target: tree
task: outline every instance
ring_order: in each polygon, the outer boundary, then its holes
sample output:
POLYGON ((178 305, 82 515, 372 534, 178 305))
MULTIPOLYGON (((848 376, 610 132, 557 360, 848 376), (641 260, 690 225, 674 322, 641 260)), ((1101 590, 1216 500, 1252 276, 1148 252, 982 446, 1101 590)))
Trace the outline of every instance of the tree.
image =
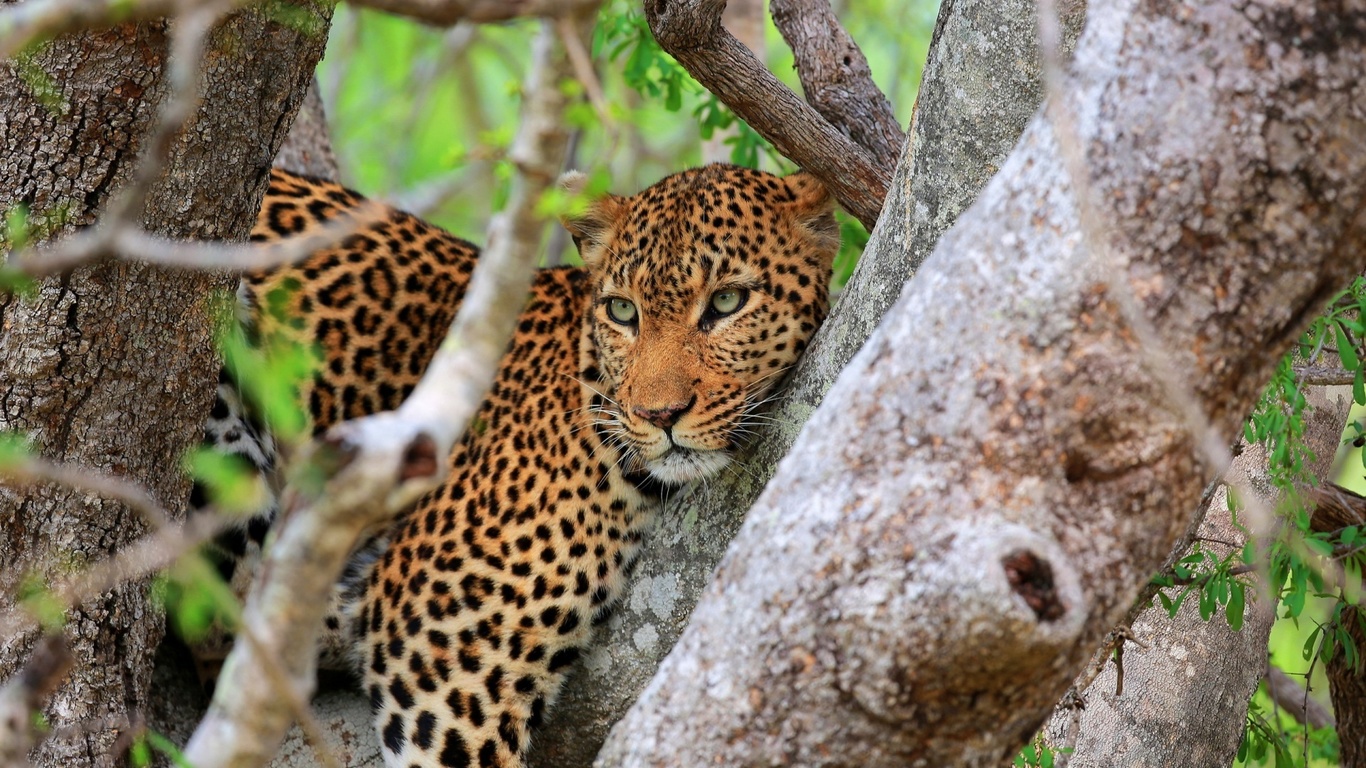
POLYGON ((1343 255, 1360 253, 1359 187, 1300 152, 1357 145, 1362 125, 1327 128, 1350 109, 1345 102, 1319 101, 1331 85, 1303 82, 1294 41, 1279 39, 1277 25, 1320 30, 1329 82, 1351 82, 1362 65, 1361 36, 1314 25, 1330 15, 1301 7, 1285 15, 1114 3, 1095 5, 1071 75, 1052 103, 1055 119, 1036 119, 1012 158, 936 250, 810 422, 747 520, 675 651, 609 742, 603 764, 654 765, 713 760, 738 765, 777 760, 836 765, 856 754, 862 764, 998 764, 1032 733, 1092 646, 1126 610, 1139 585, 1165 558, 1210 471, 1222 465, 1219 446, 1254 400, 1262 377, 1299 331, 1298 315, 1322 304, 1360 265, 1343 255), (1312 203, 1317 215, 1285 230, 1276 196, 1316 199, 1313 187, 1284 181, 1289 170, 1348 193, 1340 209, 1312 203), (1316 95, 1309 124, 1284 125, 1279 99, 1291 98, 1292 82, 1316 95), (1184 75, 1212 70, 1249 76, 1248 91, 1184 75), (1295 263, 1276 263, 1274 243, 1288 236, 1316 246, 1296 248, 1295 263), (1248 119, 1263 120, 1272 138, 1287 127, 1300 142, 1272 143, 1246 129, 1248 119), (1216 322, 1215 307, 1238 307, 1238 327, 1216 322), (1165 356, 1174 354, 1188 380, 1171 376, 1165 356), (998 345, 960 345, 961 338, 995 338, 998 345), (1163 126, 1181 119, 1180 146, 1163 126), (1263 231, 1238 225, 1245 219, 1276 225, 1263 231), (1285 274, 1271 287, 1253 275, 1285 274))
MULTIPOLYGON (((219 10, 188 4, 175 30, 161 22, 127 23, 102 31, 72 34, 26 50, 0 71, 0 208, 7 212, 6 249, 98 224, 84 242, 105 254, 115 238, 139 229, 174 238, 225 239, 245 237, 264 188, 265 172, 322 49, 330 8, 292 5, 291 25, 257 10, 235 12, 214 26, 219 10), (202 68, 204 100, 196 100, 202 68), (201 50, 212 53, 201 68, 201 50)), ((45 460, 21 469, 36 486, 0 486, 0 516, 7 521, 0 551, 6 562, 0 606, 9 620, 0 652, 0 678, 14 675, 39 636, 32 625, 16 627, 14 599, 129 544, 165 521, 157 509, 180 509, 189 484, 179 467, 180 455, 200 436, 196 422, 207 412, 217 364, 210 339, 215 320, 210 291, 231 289, 230 277, 107 260, 38 282, 28 297, 0 296, 0 376, 5 402, 0 429, 19 431, 45 460), (49 462, 58 460, 99 472, 100 476, 59 477, 49 462)), ((61 628, 77 665, 46 711, 58 734, 47 741, 37 759, 47 765, 110 765, 150 697, 150 660, 162 635, 161 613, 148 599, 145 582, 136 579, 81 603, 61 628)), ((4 38, 8 52, 25 42, 12 33, 4 38)), ((48 21, 71 23, 66 8, 48 21)), ((22 6, 6 15, 12 21, 29 8, 22 6)))
MULTIPOLYGON (((1298 105, 1294 119, 1277 113, 1271 120, 1274 130, 1303 131, 1304 148, 1294 142, 1258 143, 1258 137, 1241 137, 1254 148, 1271 146, 1276 161, 1271 168, 1254 167, 1240 147, 1212 135, 1211 121, 1194 120, 1224 114, 1218 108, 1236 109, 1238 114, 1265 117, 1283 108, 1288 96, 1272 87, 1273 79, 1296 64, 1287 28, 1319 29, 1310 9, 1268 11, 1255 32, 1270 42, 1250 62, 1228 57, 1237 34, 1252 35, 1250 20, 1220 9, 1190 11, 1195 19, 1165 18, 1176 10, 1165 5, 1136 11, 1116 4, 1095 9, 1109 23, 1096 35, 1079 70, 1083 75, 1067 82, 1055 81, 1059 102, 1070 105, 1054 121, 1037 120, 1014 160, 974 214, 939 249, 947 254, 954 247, 969 249, 980 257, 972 266, 1002 282, 990 287, 963 284, 972 269, 955 267, 952 254, 933 258, 925 268, 940 296, 951 294, 944 287, 960 286, 962 294, 1001 304, 1010 322, 983 328, 952 314, 949 303, 929 300, 924 275, 914 283, 869 351, 853 364, 869 377, 861 388, 858 384, 842 384, 816 422, 826 431, 813 437, 810 428, 799 444, 796 461, 808 461, 807 478, 792 478, 791 466, 760 503, 759 511, 785 507, 785 518, 751 515, 720 582, 760 605, 761 570, 741 558, 752 558, 752 564, 773 556, 775 531, 794 544, 784 566, 803 562, 811 550, 800 543, 812 533, 800 513, 787 517, 793 509, 810 515, 825 512, 815 500, 795 493, 820 479, 852 500, 869 487, 887 488, 888 498, 902 491, 895 480, 918 474, 917 480, 958 505, 937 520, 924 497, 906 499, 898 512, 922 534, 910 542, 946 542, 933 558, 877 545, 904 532, 877 528, 888 510, 867 502, 863 521, 866 539, 858 540, 847 525, 829 527, 824 554, 845 555, 844 564, 827 562, 831 577, 789 596, 794 612, 822 619, 808 623, 814 641, 806 654, 795 653, 793 637, 775 629, 761 631, 753 647, 767 648, 780 663, 767 668, 787 677, 802 679, 811 698, 793 700, 794 710, 812 730, 785 741, 794 750, 806 749, 817 727, 829 724, 833 712, 848 730, 834 736, 848 738, 858 727, 878 735, 878 743, 915 750, 915 737, 886 726, 906 713, 907 702, 929 706, 921 697, 926 691, 953 701, 977 682, 982 701, 1004 707, 1000 684, 1010 682, 1011 726, 994 739, 966 746, 982 762, 1008 756, 1037 726, 1069 677, 1112 621, 1126 608, 1128 596, 1166 553, 1182 526, 1181 516, 1192 507, 1204 471, 1192 457, 1194 447, 1209 434, 1197 428, 1203 412, 1212 413, 1217 426, 1227 429, 1257 388, 1253 381, 1291 338, 1315 298, 1321 299, 1356 266, 1331 263, 1318 270, 1335 245, 1342 254, 1361 244, 1360 226, 1352 230, 1350 205, 1360 197, 1355 174, 1357 158, 1312 155, 1335 142, 1360 140, 1360 115, 1351 115, 1351 99, 1341 93, 1315 92, 1298 105), (906 573, 948 605, 975 594, 982 603, 966 600, 966 612, 983 604, 995 607, 1025 642, 992 656, 1004 667, 989 681, 968 675, 966 688, 955 661, 968 664, 973 658, 961 652, 923 659, 924 648, 903 648, 884 617, 861 614, 859 601, 881 596, 885 609, 923 617, 923 606, 893 599, 906 573), (1224 72, 1245 76, 1257 88, 1251 97, 1176 80, 1162 81, 1161 94, 1186 96, 1173 102, 1180 106, 1205 105, 1207 92, 1209 111, 1187 109, 1201 143, 1172 148, 1155 131, 1144 136, 1153 143, 1136 146, 1130 133, 1099 134, 1096 122, 1069 125, 1079 115, 1094 121, 1097 114, 1077 105, 1104 105, 1103 120, 1114 121, 1117 113, 1127 120, 1101 124, 1152 127, 1154 116, 1169 113, 1152 107, 1153 91, 1114 95, 1103 92, 1113 71, 1136 74, 1165 66, 1180 70, 1184 42, 1222 64, 1224 72), (1157 319, 1166 346, 1178 350, 1198 373, 1196 395, 1183 400, 1180 382, 1173 384, 1142 357, 1153 351, 1140 315, 1122 306, 1127 289, 1116 282, 1083 284, 1076 274, 1056 272, 1057 254, 1082 264, 1080 243, 1103 252, 1102 242, 1128 257, 1137 244, 1161 245, 1147 261, 1136 259, 1146 274, 1166 277, 1142 284, 1146 297, 1165 311, 1157 319), (1277 219, 1281 242, 1296 242, 1298 263, 1288 273, 1303 280, 1274 279, 1285 261, 1259 250, 1253 262, 1260 273, 1236 259, 1264 244, 1253 227, 1221 226, 1252 211, 1283 214, 1287 200, 1316 205, 1317 217, 1277 219), (1170 225, 1179 236, 1157 242, 1154 233, 1136 225, 1131 210, 1112 210, 1111 202, 1133 200, 1135 183, 1151 184, 1145 204, 1168 205, 1178 191, 1209 203, 1203 219, 1193 220, 1177 206, 1162 208, 1156 220, 1170 225), (1199 312, 1187 312, 1198 280, 1225 266, 1235 278, 1222 295, 1214 294, 1220 307, 1236 307, 1247 327, 1228 330, 1199 312), (1119 516, 1126 523, 1114 535, 1109 550, 1090 548, 1077 531, 1092 531, 1099 541, 1110 535, 1077 511, 1107 505, 1118 497, 1151 514, 1144 520, 1119 516), (986 423, 985 438, 965 433, 968 422, 921 415, 952 406, 958 416, 983 406, 950 398, 971 381, 974 393, 1000 410, 972 423, 975 429, 986 423), (1017 300, 1037 282, 1024 281, 1024 290, 998 276, 1021 273, 1011 271, 1011 257, 1053 277, 1029 297, 1039 300, 1035 310, 1022 311, 1017 300), (1164 32, 1126 49, 1113 70, 1094 67, 1117 28, 1138 38, 1159 25, 1164 32), (852 476, 869 481, 856 489, 817 466, 814 457, 830 443, 845 451, 837 457, 852 476), (1140 166, 1141 151, 1154 147, 1171 153, 1172 190, 1164 192, 1155 171, 1140 166), (964 339, 990 338, 992 332, 1016 334, 1026 342, 987 350, 944 347, 964 339), (829 414, 831 408, 853 404, 871 418, 864 433, 841 434, 850 426, 829 414), (983 567, 995 592, 981 590, 945 567, 955 560, 983 567), (1086 381, 1059 380, 1059 350, 1084 351, 1078 377, 1086 381), (1076 147, 1082 142, 1054 141, 1053 135, 1082 138, 1093 148, 1089 170, 1055 146, 1076 147), (1045 676, 1028 677, 1004 662, 1058 657, 1045 676), (1208 38, 1191 41, 1191 24, 1206 20, 1202 14, 1230 13, 1234 18, 1217 17, 1208 38), (867 664, 833 676, 829 649, 867 664), (1217 173, 1177 151, 1213 147, 1217 173), (1266 296, 1283 293, 1296 311, 1279 314, 1265 310, 1266 296), (886 676, 860 679, 859 671, 892 671, 891 680, 910 684, 897 691, 880 690, 886 676), (889 445, 898 469, 894 477, 870 478, 873 468, 887 463, 889 445), (993 518, 986 502, 1007 499, 1005 522, 980 523, 993 518), (904 369, 906 359, 937 360, 941 365, 929 372, 904 369), (1161 487, 1170 506, 1159 510, 1153 499, 1142 498, 1142 490, 1161 487), (924 669, 935 668, 953 685, 941 687, 926 684, 924 669), (850 575, 846 564, 861 556, 858 587, 840 579, 850 575), (1042 234, 1030 228, 1035 211, 1046 212, 1042 220, 1056 230, 1042 234), (1161 404, 1167 397, 1196 407, 1174 415, 1161 404), (879 384, 899 396, 871 403, 869 393, 879 384), (1081 189, 1081 216, 1071 207, 1068 182, 1081 189), (1199 337, 1207 344, 1192 354, 1193 316, 1200 320, 1199 337), (925 422, 932 426, 923 442, 905 442, 925 422), (917 324, 934 320, 934 340, 917 333, 917 324), (1004 538, 1024 543, 1018 549, 997 552, 1004 538), (801 706, 821 702, 820 716, 804 715, 801 706), (1038 307, 1054 311, 1055 322, 1043 322, 1038 307), (924 392, 907 393, 905 382, 920 382, 924 392), (1043 512, 1038 498, 1055 505, 1052 517, 1043 512), (904 694, 908 699, 888 703, 883 693, 904 694), (996 489, 983 472, 1001 472, 996 489), (995 557, 969 559, 974 547, 995 557), (1052 386, 1029 387, 1027 374, 1052 386), (836 703, 828 707, 820 696, 836 692, 836 703), (893 646, 905 654, 899 657, 878 652, 893 646), (902 408, 897 421, 877 417, 902 408), (976 484, 952 482, 961 477, 980 478, 976 484), (1338 196, 1327 200, 1320 192, 1327 186, 1338 196), (1068 429, 1080 430, 1076 439, 1063 439, 1068 429), (866 712, 839 706, 852 700, 866 712), (1274 193, 1279 207, 1267 204, 1266 194, 1274 193), (1322 117, 1350 115, 1338 124, 1322 117), (1041 337, 1055 343, 1056 349, 1036 343, 1041 337), (1000 241, 1003 231, 1015 238, 1011 244, 1000 241), (976 525, 962 523, 973 509, 976 525), (1134 455, 1152 462, 1125 463, 1134 455), (1250 192, 1228 179, 1245 180, 1250 192), (869 710, 886 722, 870 722, 869 710), (1097 566, 1098 557, 1116 574, 1097 566)), ((892 300, 908 268, 919 261, 905 257, 908 242, 911 248, 927 248, 958 206, 943 200, 930 166, 943 157, 934 151, 935 138, 948 139, 931 127, 958 113, 928 106, 916 115, 915 141, 893 177, 895 158, 864 159, 854 179, 890 179, 892 196, 886 206, 901 215, 883 216, 843 309, 824 333, 826 351, 813 351, 808 372, 798 376, 797 405, 788 406, 803 419, 825 388, 816 382, 841 366, 892 300), (902 278, 878 283, 872 277, 886 264, 902 278)), ((687 695, 662 678, 618 733, 607 759, 641 748, 639 723, 661 717, 671 727, 701 726, 719 712, 740 712, 750 725, 749 739, 737 739, 729 754, 704 739, 666 744, 672 750, 694 748, 708 758, 727 753, 738 762, 748 759, 745 749, 765 750, 753 737, 785 701, 760 685, 737 687, 735 697, 722 700, 739 710, 702 711, 679 719, 676 712, 688 706, 687 695)), ((1320 77, 1354 82, 1362 61, 1359 36, 1329 31, 1310 37, 1322 58, 1321 69, 1299 82, 1312 90, 1320 77)), ((702 603, 699 628, 692 629, 671 664, 674 671, 692 655, 707 653, 698 638, 721 632, 724 610, 713 601, 702 603)), ((675 583, 648 573, 636 589, 643 590, 642 611, 668 615, 671 623, 678 605, 669 592, 675 583)), ((953 25, 993 7, 987 4, 955 3, 945 7, 940 40, 963 40, 953 25)), ((849 156, 879 156, 864 147, 847 156, 844 149, 827 150, 815 163, 836 182, 849 156)), ((976 155, 976 165, 992 167, 1013 138, 1008 127, 998 136, 996 146, 976 155)), ((751 477, 708 492, 740 497, 758 492, 751 477)), ((948 739, 922 747, 942 759, 961 758, 948 739)), ((685 13, 687 3, 649 3, 647 9, 657 16, 685 13)), ((869 220, 877 216, 866 197, 849 205, 869 220)), ((661 656, 669 638, 658 633, 645 656, 661 656)), ((774 142, 792 154, 813 151, 788 138, 774 142)), ((815 131, 822 140, 840 145, 840 129, 815 131)), ((938 49, 941 61, 967 50, 954 45, 938 49)), ((741 654, 720 658, 739 670, 747 661, 741 654)), ((995 106, 1019 113, 1019 101, 999 100, 995 106)), ((799 127, 815 123, 805 113, 786 122, 799 127)), ((681 551, 691 550, 684 538, 663 539, 681 551)), ((825 746, 835 746, 834 757, 859 753, 840 749, 834 737, 825 746)), ((947 622, 949 629, 970 627, 962 616, 947 622)), ((636 620, 629 614, 616 630, 618 636, 636 620)), ((702 59, 716 55, 704 45, 695 46, 702 59)), ((723 545, 709 535, 706 544, 717 553, 723 545)), ((952 87, 925 97, 954 96, 952 87)), ((1027 19, 1026 12, 1008 14, 1011 21, 1027 19)), ((638 647, 639 623, 629 640, 638 647)), ((776 462, 776 449, 759 461, 776 462)), ((708 34, 682 38, 708 42, 708 34)), ((351 446, 364 449, 364 434, 351 446)), ((1021 44, 1017 29, 1007 39, 1021 44)), ((1203 71, 1199 61, 1184 71, 1203 71)), ((761 619, 766 613, 758 607, 751 616, 761 619)), ((839 125, 837 113, 825 126, 839 125)))

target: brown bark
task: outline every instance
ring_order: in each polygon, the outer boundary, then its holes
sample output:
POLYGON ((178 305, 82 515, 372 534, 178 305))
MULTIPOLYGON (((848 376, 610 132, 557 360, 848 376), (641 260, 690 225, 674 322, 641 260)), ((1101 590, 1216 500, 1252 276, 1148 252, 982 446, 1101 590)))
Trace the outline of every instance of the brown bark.
POLYGON ((784 155, 818 177, 831 191, 846 210, 871 230, 876 222, 891 179, 891 159, 876 157, 826 121, 821 115, 773 76, 720 22, 725 0, 650 0, 644 4, 646 15, 656 40, 703 85, 784 155))
MULTIPOLYGON (((763 0, 728 0, 722 16, 722 24, 759 60, 764 62, 766 49, 765 38, 765 10, 763 0)), ((733 151, 726 141, 738 134, 738 127, 733 124, 724 129, 717 129, 710 139, 702 141, 702 163, 729 162, 733 151)))
MULTIPOLYGON (((123 262, 105 262, 40 282, 34 298, 0 297, 0 429, 19 431, 41 455, 143 483, 161 505, 180 509, 189 487, 179 470, 179 454, 198 438, 218 367, 210 336, 215 320, 210 291, 231 289, 233 280, 221 274, 193 274, 123 262)), ((167 24, 151 21, 60 38, 0 70, 0 210, 25 205, 37 234, 53 235, 93 223, 120 185, 128 181, 169 86, 163 73, 167 50, 167 24)), ((147 229, 166 236, 223 239, 245 237, 264 186, 266 171, 322 49, 331 6, 305 6, 304 23, 280 24, 255 11, 238 12, 220 24, 210 37, 202 103, 184 133, 170 144, 166 170, 145 201, 141 221, 147 229)), ((51 740, 38 751, 40 765, 116 765, 129 722, 148 704, 151 658, 162 635, 161 616, 148 601, 144 583, 127 584, 70 611, 63 633, 79 664, 48 706, 49 719, 71 737, 51 740)), ((0 518, 10 521, 0 542, 0 604, 10 608, 19 583, 30 575, 41 585, 65 570, 108 555, 146 530, 145 522, 125 507, 61 487, 0 488, 0 518)), ((31 632, 0 647, 0 678, 21 666, 37 636, 31 632)))
POLYGON ((1062 148, 1049 121, 1037 117, 999 173, 943 240, 814 415, 753 509, 656 680, 610 736, 599 765, 1000 765, 1020 748, 1182 533, 1207 481, 1223 467, 1207 467, 1196 447, 1236 433, 1268 374, 1311 317, 1366 261, 1366 154, 1366 10, 1360 3, 1195 5, 1112 0, 1094 3, 1058 106, 1074 117, 1075 143, 1062 148), (1063 152, 1074 149, 1086 159, 1085 178, 1104 249, 1090 251, 1063 152), (1154 357, 1174 370, 1216 432, 1193 436, 1168 384, 1149 367, 1154 357), (1142 350, 1120 304, 1129 295, 1156 327, 1160 348, 1142 350))
POLYGON ((796 69, 807 101, 832 125, 867 150, 885 167, 892 167, 900 153, 905 136, 894 115, 891 104, 872 79, 872 73, 861 50, 840 24, 827 0, 772 0, 770 7, 775 24, 794 53, 796 69))
MULTIPOLYGON (((1339 740, 1339 764, 1341 768, 1361 768, 1366 765, 1366 671, 1361 667, 1353 668, 1347 664, 1341 654, 1337 654, 1324 666, 1328 678, 1339 740)), ((1362 626, 1362 614, 1359 606, 1344 606, 1341 615, 1341 621, 1359 653, 1366 651, 1366 633, 1362 626)))
MULTIPOLYGON (((1339 765, 1343 768, 1363 768, 1366 764, 1366 665, 1355 668, 1348 664, 1343 654, 1337 652, 1325 665, 1339 738, 1339 765)), ((1316 507, 1310 520, 1313 530, 1324 532, 1335 531, 1345 527, 1366 525, 1366 498, 1330 483, 1314 496, 1316 507)), ((1351 637, 1359 654, 1366 653, 1366 631, 1362 625, 1361 607, 1344 605, 1340 617, 1341 624, 1351 637)))

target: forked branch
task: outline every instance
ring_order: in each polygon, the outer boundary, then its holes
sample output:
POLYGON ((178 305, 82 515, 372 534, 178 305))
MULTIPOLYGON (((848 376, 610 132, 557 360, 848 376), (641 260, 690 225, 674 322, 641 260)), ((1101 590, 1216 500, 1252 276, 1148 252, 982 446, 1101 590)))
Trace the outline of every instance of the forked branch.
POLYGON ((848 211, 871 230, 877 219, 888 189, 895 160, 887 161, 864 148, 829 122, 765 68, 752 53, 720 24, 725 0, 651 0, 645 3, 646 16, 658 44, 676 58, 695 78, 783 154, 820 179, 848 211))
POLYGON ((840 23, 827 0, 771 0, 770 9, 775 24, 794 54, 796 68, 806 99, 824 118, 867 150, 886 168, 894 167, 906 137, 894 114, 891 104, 874 82, 868 63, 858 46, 840 23))

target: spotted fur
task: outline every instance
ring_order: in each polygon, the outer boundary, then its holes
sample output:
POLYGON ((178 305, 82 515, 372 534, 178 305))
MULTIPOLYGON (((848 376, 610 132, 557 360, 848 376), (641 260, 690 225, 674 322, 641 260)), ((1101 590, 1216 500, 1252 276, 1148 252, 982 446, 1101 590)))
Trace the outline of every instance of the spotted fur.
MULTIPOLYGON (((827 310, 827 283, 839 238, 827 192, 805 173, 784 178, 733 166, 715 165, 676 174, 631 197, 605 196, 567 223, 586 266, 541 269, 495 382, 472 427, 451 453, 447 481, 405 514, 354 568, 354 590, 332 618, 333 629, 350 632, 389 766, 521 766, 532 728, 543 719, 569 669, 590 641, 591 626, 619 595, 663 490, 717 473, 743 444, 754 412, 801 353, 827 310)), ((462 299, 477 249, 406 214, 397 213, 297 266, 245 279, 242 294, 257 333, 312 340, 322 352, 320 369, 301 394, 319 431, 344 419, 396 406, 420 378, 462 299)), ((254 237, 259 240, 294 235, 320 225, 360 199, 335 185, 275 173, 254 237)), ((274 452, 258 439, 250 457, 264 473, 273 466, 274 452)), ((240 410, 226 406, 214 416, 236 419, 245 440, 251 425, 240 410)))

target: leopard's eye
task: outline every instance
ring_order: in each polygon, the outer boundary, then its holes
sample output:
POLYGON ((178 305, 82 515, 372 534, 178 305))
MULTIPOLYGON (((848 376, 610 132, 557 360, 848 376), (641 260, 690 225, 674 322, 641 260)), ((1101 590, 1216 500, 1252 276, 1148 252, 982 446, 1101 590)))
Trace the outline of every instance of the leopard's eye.
POLYGON ((733 288, 719 291, 712 295, 709 305, 717 317, 729 315, 738 310, 743 304, 747 293, 739 289, 733 288))
POLYGON ((619 324, 626 325, 633 325, 636 321, 638 312, 634 303, 626 299, 618 298, 609 298, 607 302, 607 312, 610 319, 619 324))

